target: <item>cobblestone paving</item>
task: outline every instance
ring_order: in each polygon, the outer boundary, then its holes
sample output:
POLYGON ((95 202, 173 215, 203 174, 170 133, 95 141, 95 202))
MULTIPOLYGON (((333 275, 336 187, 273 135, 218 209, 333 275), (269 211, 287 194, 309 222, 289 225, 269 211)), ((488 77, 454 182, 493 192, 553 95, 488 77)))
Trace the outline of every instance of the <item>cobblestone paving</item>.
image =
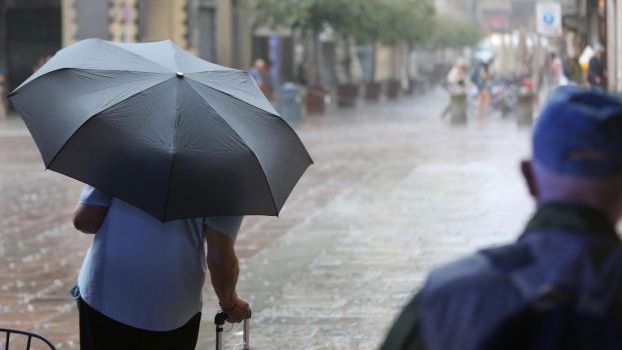
MULTIPOLYGON (((528 154, 528 131, 517 129, 511 121, 477 120, 462 128, 450 127, 437 118, 446 97, 437 92, 423 97, 403 99, 395 103, 370 106, 362 104, 355 110, 310 118, 298 131, 316 162, 294 191, 280 218, 256 217, 246 219, 237 245, 241 261, 239 294, 252 302, 251 338, 254 349, 375 349, 400 308, 421 284, 427 272, 435 266, 481 247, 514 239, 531 208, 518 173, 518 161, 528 154)), ((44 172, 34 144, 21 124, 14 120, 0 123, 0 326, 34 330, 47 336, 62 349, 77 349, 77 313, 67 291, 73 284, 91 237, 77 233, 68 224, 81 184, 51 172, 44 172)), ((213 348, 213 327, 210 323, 217 304, 210 286, 206 286, 204 314, 198 349, 213 348)), ((239 328, 233 327, 226 335, 232 344, 238 341, 239 328)))

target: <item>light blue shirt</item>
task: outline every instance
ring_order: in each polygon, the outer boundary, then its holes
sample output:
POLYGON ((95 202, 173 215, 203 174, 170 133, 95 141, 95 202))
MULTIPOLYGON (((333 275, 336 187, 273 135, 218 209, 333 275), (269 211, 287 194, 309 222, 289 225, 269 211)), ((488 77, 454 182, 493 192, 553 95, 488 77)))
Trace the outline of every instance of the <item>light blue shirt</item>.
POLYGON ((99 312, 117 321, 133 327, 155 331, 167 331, 181 327, 202 309, 202 290, 206 273, 206 257, 203 225, 207 225, 235 240, 243 217, 237 216, 174 220, 164 223, 135 207, 90 186, 86 186, 80 197, 80 203, 110 208, 85 257, 78 279, 80 294, 84 301, 99 312))

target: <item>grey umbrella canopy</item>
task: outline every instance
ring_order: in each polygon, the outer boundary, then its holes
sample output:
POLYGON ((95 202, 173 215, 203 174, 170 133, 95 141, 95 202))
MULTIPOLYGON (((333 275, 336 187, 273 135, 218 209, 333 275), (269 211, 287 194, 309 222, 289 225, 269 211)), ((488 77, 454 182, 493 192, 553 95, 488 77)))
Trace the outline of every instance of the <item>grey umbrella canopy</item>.
POLYGON ((312 161, 304 146, 290 126, 279 116, 248 73, 210 63, 193 56, 170 41, 134 44, 120 44, 97 39, 88 39, 74 44, 60 51, 46 64, 8 96, 24 120, 41 154, 46 167, 96 187, 136 206, 163 221, 184 218, 229 215, 277 215, 297 182, 312 161))

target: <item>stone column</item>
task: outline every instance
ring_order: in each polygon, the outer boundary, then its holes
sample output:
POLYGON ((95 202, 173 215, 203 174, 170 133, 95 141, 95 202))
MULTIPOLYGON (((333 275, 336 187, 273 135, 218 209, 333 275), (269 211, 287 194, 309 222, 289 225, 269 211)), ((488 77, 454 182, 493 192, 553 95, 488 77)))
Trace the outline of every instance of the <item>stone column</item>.
POLYGON ((76 21, 76 11, 75 6, 76 0, 61 0, 61 12, 62 34, 62 48, 71 45, 76 39, 77 26, 76 21))
POLYGON ((217 29, 218 33, 217 44, 217 51, 218 63, 225 66, 232 66, 233 64, 232 53, 234 36, 233 35, 233 12, 231 0, 218 0, 217 13, 217 29))
POLYGON ((171 10, 171 39, 178 45, 183 48, 188 48, 188 42, 186 37, 187 31, 186 21, 187 17, 186 6, 187 0, 174 0, 170 2, 172 7, 171 10))
POLYGON ((178 45, 184 48, 188 48, 188 42, 186 38, 187 28, 186 23, 186 0, 149 0, 145 5, 141 14, 141 41, 157 41, 169 39, 174 41, 178 45))
POLYGON ((112 41, 123 42, 136 42, 138 33, 137 18, 137 0, 111 0, 110 15, 110 23, 109 28, 112 41))
POLYGON ((607 32, 608 30, 607 39, 607 52, 609 84, 608 88, 612 92, 622 92, 622 35, 620 31, 622 28, 622 23, 619 22, 622 18, 622 2, 619 0, 607 0, 607 32))
POLYGON ((252 14, 244 8, 245 1, 236 0, 234 4, 233 10, 235 21, 233 21, 235 28, 233 28, 234 39, 233 61, 232 63, 233 67, 241 69, 248 69, 252 63, 252 39, 253 35, 252 30, 252 14))
POLYGON ((391 78, 393 65, 392 61, 393 57, 391 48, 386 46, 378 46, 376 53, 375 69, 376 75, 376 81, 381 82, 391 78))
POLYGON ((617 53, 617 32, 616 34, 617 25, 614 21, 616 14, 615 5, 616 5, 614 0, 606 0, 606 14, 607 36, 607 42, 602 44, 607 47, 606 55, 608 64, 607 65, 607 74, 608 78, 607 81, 608 85, 607 88, 610 91, 614 91, 616 87, 617 73, 616 75, 617 67, 617 63, 616 59, 617 53))

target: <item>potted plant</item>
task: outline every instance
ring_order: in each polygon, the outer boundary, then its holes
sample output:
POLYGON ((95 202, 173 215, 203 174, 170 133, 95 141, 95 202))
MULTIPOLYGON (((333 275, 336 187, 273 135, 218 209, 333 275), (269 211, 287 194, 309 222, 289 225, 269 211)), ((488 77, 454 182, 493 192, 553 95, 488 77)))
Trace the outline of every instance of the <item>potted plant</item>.
POLYGON ((374 102, 379 100, 381 94, 382 86, 380 83, 373 81, 369 81, 365 83, 365 100, 367 101, 374 102))
POLYGON ((336 89, 337 99, 337 103, 339 107, 354 107, 356 104, 356 99, 358 98, 359 88, 358 84, 350 83, 342 83, 337 85, 336 89))
POLYGON ((388 99, 396 99, 399 97, 401 88, 401 83, 399 80, 395 79, 390 79, 385 83, 387 84, 386 91, 386 95, 388 99))

